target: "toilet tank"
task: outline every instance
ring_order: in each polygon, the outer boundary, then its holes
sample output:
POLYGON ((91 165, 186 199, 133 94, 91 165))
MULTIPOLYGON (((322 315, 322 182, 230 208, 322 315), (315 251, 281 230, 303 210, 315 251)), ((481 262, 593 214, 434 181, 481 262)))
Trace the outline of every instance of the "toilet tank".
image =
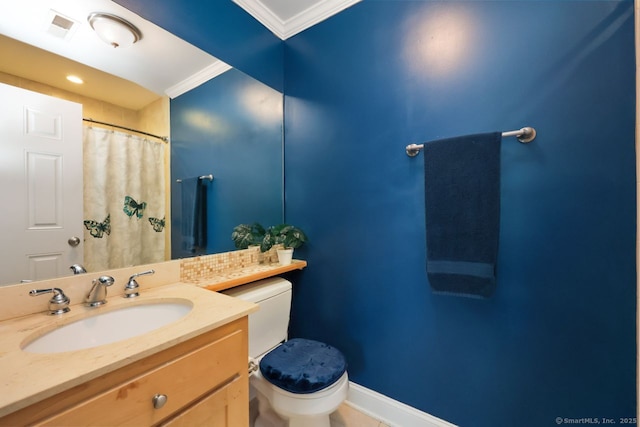
POLYGON ((279 277, 274 277, 223 291, 224 294, 258 304, 259 310, 249 315, 249 356, 255 358, 259 357, 286 340, 290 315, 292 292, 292 283, 279 277))

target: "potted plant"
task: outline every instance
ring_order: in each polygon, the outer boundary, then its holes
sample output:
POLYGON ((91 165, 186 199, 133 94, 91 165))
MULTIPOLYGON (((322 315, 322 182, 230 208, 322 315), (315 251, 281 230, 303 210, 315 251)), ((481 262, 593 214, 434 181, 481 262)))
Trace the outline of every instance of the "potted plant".
POLYGON ((237 249, 246 249, 250 246, 261 245, 265 237, 266 231, 262 225, 256 222, 252 224, 241 224, 235 227, 234 228, 231 237, 237 249))
POLYGON ((293 254, 293 250, 301 246, 307 241, 307 237, 303 231, 299 228, 288 224, 279 224, 281 225, 272 226, 267 229, 261 245, 261 249, 263 252, 270 249, 273 245, 282 244, 284 249, 278 249, 277 251, 279 263, 282 265, 290 265, 293 254))

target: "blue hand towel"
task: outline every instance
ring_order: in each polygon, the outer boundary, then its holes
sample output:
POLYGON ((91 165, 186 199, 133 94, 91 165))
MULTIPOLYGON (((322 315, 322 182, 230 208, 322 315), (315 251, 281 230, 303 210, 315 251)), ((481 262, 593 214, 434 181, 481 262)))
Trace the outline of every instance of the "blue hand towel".
POLYGON ((429 142, 424 145, 425 177, 425 201, 427 252, 427 274, 433 292, 480 298, 486 298, 492 295, 496 286, 496 268, 499 236, 500 192, 500 157, 501 133, 496 132, 457 137, 429 142))
POLYGON ((207 211, 206 186, 202 179, 195 178, 183 179, 181 188, 182 192, 182 226, 183 250, 190 254, 194 254, 202 252, 206 249, 207 239, 207 211))
POLYGON ((204 251, 207 245, 207 186, 203 179, 198 179, 197 185, 194 218, 194 244, 195 248, 204 251))

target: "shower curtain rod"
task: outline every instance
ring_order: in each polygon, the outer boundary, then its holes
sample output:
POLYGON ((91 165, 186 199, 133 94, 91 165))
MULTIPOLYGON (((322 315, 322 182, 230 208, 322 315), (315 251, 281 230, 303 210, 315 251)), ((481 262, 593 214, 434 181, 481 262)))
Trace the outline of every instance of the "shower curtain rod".
MULTIPOLYGON (((518 130, 508 131, 502 132, 502 137, 507 137, 516 136, 521 143, 528 143, 534 140, 536 136, 536 132, 534 128, 530 127, 524 127, 518 130)), ((406 146, 406 152, 408 156, 413 157, 417 155, 420 150, 424 148, 424 144, 411 144, 406 146)))
POLYGON ((147 136, 156 138, 161 140, 166 143, 170 140, 167 136, 160 136, 142 131, 118 125, 100 121, 95 120, 91 118, 84 118, 81 120, 88 122, 108 126, 117 128, 137 133, 147 136))

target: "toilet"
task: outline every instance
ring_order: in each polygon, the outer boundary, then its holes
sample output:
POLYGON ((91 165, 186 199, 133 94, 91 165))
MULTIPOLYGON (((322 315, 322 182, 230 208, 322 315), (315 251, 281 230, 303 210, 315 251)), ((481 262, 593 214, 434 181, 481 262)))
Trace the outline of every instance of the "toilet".
POLYGON ((255 422, 255 427, 330 427, 329 415, 336 410, 347 397, 348 387, 348 378, 344 356, 335 348, 322 342, 297 338, 287 341, 287 335, 291 305, 292 283, 282 278, 276 277, 233 288, 222 293, 258 304, 261 308, 256 312, 249 315, 249 355, 251 363, 255 368, 250 377, 250 395, 258 400, 258 415, 255 422))

